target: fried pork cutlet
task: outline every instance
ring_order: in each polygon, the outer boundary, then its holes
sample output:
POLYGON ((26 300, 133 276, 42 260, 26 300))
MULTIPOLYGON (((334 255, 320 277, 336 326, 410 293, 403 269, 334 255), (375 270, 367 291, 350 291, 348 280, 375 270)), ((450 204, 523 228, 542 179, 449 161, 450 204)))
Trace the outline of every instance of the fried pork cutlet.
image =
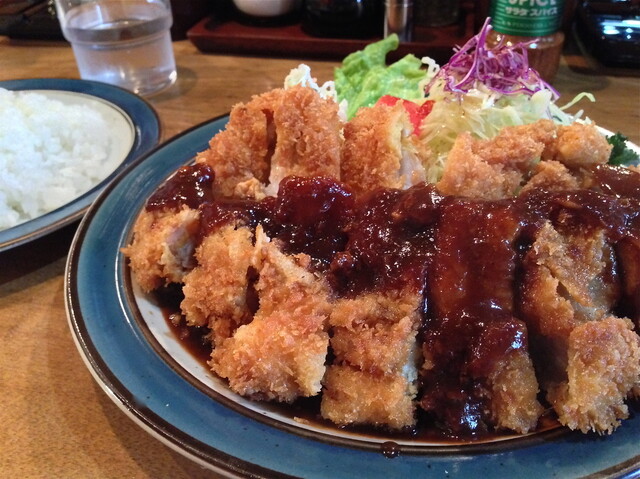
POLYGON ((417 368, 421 362, 417 334, 421 321, 424 304, 424 276, 431 243, 429 234, 441 197, 434 192, 431 186, 420 184, 405 191, 393 190, 378 190, 364 200, 348 228, 349 242, 344 251, 337 255, 330 269, 341 298, 335 302, 330 318, 334 360, 325 377, 321 411, 323 415, 338 424, 371 424, 392 429, 401 429, 416 425, 417 368))
POLYGON ((532 175, 523 187, 519 194, 524 194, 529 191, 533 191, 537 189, 543 189, 547 191, 558 191, 575 190, 580 187, 578 179, 560 162, 552 160, 542 161, 536 165, 531 173, 532 175))
POLYGON ((460 134, 447 158, 442 177, 437 184, 438 190, 445 194, 491 199, 509 198, 518 195, 522 186, 526 190, 540 187, 556 190, 577 188, 579 169, 607 163, 612 147, 595 125, 577 123, 557 127, 551 120, 541 120, 531 124, 503 128, 496 137, 486 140, 473 139, 469 133, 460 134))
POLYGON ((317 395, 321 389, 321 381, 325 371, 325 361, 329 344, 329 337, 326 331, 329 311, 329 289, 327 283, 320 277, 308 270, 309 256, 300 254, 293 256, 282 254, 275 240, 270 242, 259 226, 256 232, 256 244, 252 264, 259 276, 255 287, 259 300, 259 308, 250 323, 239 326, 232 336, 213 349, 210 364, 214 372, 229 381, 230 388, 237 393, 253 399, 292 402, 297 398, 317 395))
POLYGON ((218 346, 233 334, 237 327, 248 322, 253 314, 247 300, 247 293, 250 286, 248 273, 254 249, 253 242, 253 231, 247 227, 238 227, 234 224, 230 224, 207 236, 196 249, 195 256, 197 264, 184 278, 183 292, 184 296, 181 307, 187 323, 192 326, 208 326, 211 330, 214 347, 218 346))
POLYGON ((576 168, 589 166, 597 164, 607 164, 611 153, 612 145, 607 142, 606 138, 597 128, 594 124, 584 124, 575 122, 570 125, 558 127, 554 158, 571 168, 576 168))
MULTIPOLYGON (((616 244, 616 252, 620 262, 621 279, 623 292, 622 306, 621 308, 624 313, 635 322, 636 330, 640 330, 640 238, 630 236, 623 239, 616 244)), ((636 222, 640 223, 640 211, 636 222)))
POLYGON ((335 359, 325 375, 321 409, 322 416, 339 425, 366 424, 385 427, 391 429, 400 429, 414 426, 416 422, 417 360, 419 353, 416 337, 420 321, 420 308, 422 304, 422 293, 409 291, 363 294, 353 299, 340 299, 334 304, 329 321, 332 333, 331 344, 335 359))
POLYGON ((513 286, 515 282, 517 262, 515 243, 520 231, 520 219, 513 202, 485 202, 473 200, 451 199, 443 204, 443 212, 435 234, 435 252, 427 275, 428 317, 423 328, 423 357, 421 406, 454 435, 480 434, 492 429, 506 429, 524 433, 534 430, 543 409, 537 400, 538 385, 528 347, 528 332, 524 323, 515 316, 513 286))
POLYGON ((273 108, 273 120, 275 131, 275 146, 271 160, 271 167, 267 191, 271 194, 276 194, 281 180, 287 176, 300 176, 304 177, 323 176, 340 180, 340 159, 342 122, 339 117, 337 103, 330 99, 322 99, 314 89, 302 87, 295 87, 284 91, 280 104, 273 108))
POLYGON ((163 286, 172 283, 181 283, 185 274, 196 265, 193 255, 197 243, 200 224, 200 216, 199 205, 212 199, 213 172, 206 165, 182 166, 151 195, 135 222, 133 229, 133 238, 129 246, 121 250, 129 259, 129 263, 134 277, 139 285, 146 293, 163 286))
POLYGON ((122 251, 129 259, 130 268, 137 283, 146 293, 171 283, 181 283, 185 274, 196 265, 192 256, 195 248, 195 236, 197 232, 199 223, 199 211, 185 206, 177 212, 171 209, 149 211, 143 210, 137 218, 133 228, 133 239, 129 246, 125 247, 122 251))
POLYGON ((640 381, 640 341, 629 320, 613 317, 610 313, 620 297, 620 284, 615 271, 616 258, 614 250, 601 228, 573 227, 570 212, 565 211, 557 227, 548 222, 539 230, 523 261, 524 272, 521 289, 523 315, 535 339, 538 373, 549 400, 556 411, 562 424, 585 431, 610 432, 628 415, 623 403, 627 396, 640 381))
POLYGON ((289 175, 310 176, 322 175, 340 179, 340 156, 342 123, 338 115, 338 106, 333 100, 323 99, 311 88, 297 86, 289 89, 278 89, 253 97, 250 102, 232 107, 227 127, 211 139, 209 149, 199 154, 196 161, 210 166, 215 172, 215 192, 224 196, 251 197, 261 198, 266 194, 276 195, 280 180, 289 175))
POLYGON ((566 381, 554 384, 547 390, 547 396, 557 413, 561 423, 572 429, 578 429, 583 432, 594 431, 601 433, 611 433, 620 423, 620 419, 628 418, 628 408, 624 403, 627 395, 640 392, 640 338, 633 330, 633 325, 629 319, 607 316, 600 320, 587 322, 574 328, 568 338, 566 381))
POLYGON ((515 196, 535 165, 544 156, 551 156, 555 134, 555 127, 551 121, 542 120, 533 124, 503 128, 496 137, 488 140, 473 139, 470 133, 463 133, 458 136, 447 158, 441 179, 436 184, 439 191, 444 194, 489 199, 501 199, 515 196))
POLYGON ((405 189, 426 179, 423 165, 427 154, 427 145, 416 135, 412 134, 413 126, 401 102, 393 106, 378 104, 369 108, 362 108, 344 127, 344 144, 342 149, 341 170, 341 180, 359 194, 373 190, 380 187, 405 189))

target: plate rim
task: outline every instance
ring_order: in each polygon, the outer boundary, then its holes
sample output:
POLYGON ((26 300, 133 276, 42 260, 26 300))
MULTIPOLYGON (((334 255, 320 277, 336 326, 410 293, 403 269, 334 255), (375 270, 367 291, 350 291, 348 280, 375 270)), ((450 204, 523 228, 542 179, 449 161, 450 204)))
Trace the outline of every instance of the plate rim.
MULTIPOLYGON (((77 274, 78 260, 83 246, 83 242, 95 214, 100 210, 101 206, 121 180, 126 177, 138 166, 149 159, 176 140, 187 137, 202 128, 213 125, 227 118, 225 114, 192 127, 162 145, 158 146, 121 172, 116 178, 99 196, 81 222, 71 247, 65 268, 65 303, 68 321, 76 344, 84 361, 88 366, 93 376, 109 396, 125 413, 148 432, 176 451, 215 471, 232 475, 249 473, 259 477, 291 477, 290 475, 246 461, 235 456, 222 452, 211 445, 203 443, 150 410, 141 410, 128 397, 122 395, 123 390, 129 392, 127 386, 123 384, 94 346, 92 346, 97 358, 87 349, 92 340, 82 317, 82 311, 76 309, 79 302, 78 291, 73 288, 74 278, 77 274), (175 436, 166 430, 166 426, 174 430, 175 436), (105 376, 105 371, 112 376, 105 376)), ((635 473, 640 465, 640 450, 638 454, 622 462, 590 473, 596 474, 605 473, 618 476, 635 473)), ((573 433, 568 433, 568 441, 578 442, 585 441, 584 437, 573 433)), ((419 458, 443 457, 435 451, 436 455, 422 452, 419 458)), ((460 455, 460 451, 455 451, 448 456, 453 458, 460 455)), ((174 372, 178 380, 187 382, 185 378, 174 372)), ((479 451, 478 457, 493 456, 479 451)), ((340 449, 340 446, 328 445, 332 449, 340 449)), ((321 443, 317 439, 306 442, 321 443)), ((550 446, 543 441, 542 447, 550 446)), ((343 448, 355 453, 353 449, 343 448)), ((131 317, 124 320, 129 322, 131 317)), ((365 451, 370 455, 372 451, 365 451)))
POLYGON ((115 178, 120 170, 146 153, 158 144, 162 133, 159 115, 147 100, 127 90, 117 86, 95 81, 65 78, 27 78, 0 81, 0 87, 12 91, 27 91, 44 90, 74 93, 94 98, 107 104, 124 115, 133 128, 133 143, 125 157, 108 176, 88 190, 70 201, 48 212, 12 227, 0 230, 0 253, 33 241, 56 231, 80 219, 101 190, 115 178))

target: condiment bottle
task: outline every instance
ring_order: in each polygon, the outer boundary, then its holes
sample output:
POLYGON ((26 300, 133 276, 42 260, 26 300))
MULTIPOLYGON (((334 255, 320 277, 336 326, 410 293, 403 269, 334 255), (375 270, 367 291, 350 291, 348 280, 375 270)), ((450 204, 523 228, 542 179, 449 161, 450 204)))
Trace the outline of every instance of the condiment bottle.
POLYGON ((383 23, 383 3, 379 0, 304 0, 304 15, 302 25, 303 30, 310 35, 320 37, 347 38, 359 38, 363 39, 376 37, 382 35, 383 23))
POLYGON ((527 43, 527 52, 530 66, 539 72, 543 79, 550 82, 557 72, 564 41, 564 34, 561 29, 564 0, 492 0, 489 12, 491 18, 492 30, 489 34, 487 40, 488 47, 503 42, 509 46, 521 43, 527 43))

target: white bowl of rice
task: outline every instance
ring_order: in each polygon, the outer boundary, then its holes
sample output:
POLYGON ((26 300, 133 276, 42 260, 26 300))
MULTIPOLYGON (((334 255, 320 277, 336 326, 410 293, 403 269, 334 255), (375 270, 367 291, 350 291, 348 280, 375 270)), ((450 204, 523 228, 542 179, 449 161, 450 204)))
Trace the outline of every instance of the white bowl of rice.
POLYGON ((114 105, 93 96, 60 90, 24 91, 12 91, 0 88, 0 231, 10 228, 46 214, 72 201, 98 184, 116 169, 131 149, 135 136, 134 128, 127 116, 114 105))

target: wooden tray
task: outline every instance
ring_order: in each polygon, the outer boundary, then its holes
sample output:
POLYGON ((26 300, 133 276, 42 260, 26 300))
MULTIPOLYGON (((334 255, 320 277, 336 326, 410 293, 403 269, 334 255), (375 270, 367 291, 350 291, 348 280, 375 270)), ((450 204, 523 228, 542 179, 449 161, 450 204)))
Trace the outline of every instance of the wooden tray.
MULTIPOLYGON (((252 24, 235 15, 218 15, 214 13, 200 21, 187 32, 187 36, 198 49, 204 52, 279 57, 311 58, 340 60, 350 53, 363 48, 368 44, 380 39, 380 36, 363 39, 314 37, 304 31, 300 22, 295 21, 278 25, 261 24, 252 24)), ((415 26, 412 42, 402 42, 397 50, 389 54, 389 60, 394 61, 408 53, 412 53, 419 57, 428 56, 443 64, 451 57, 453 46, 464 44, 474 33, 473 8, 464 3, 459 22, 450 26, 434 28, 415 26)))

